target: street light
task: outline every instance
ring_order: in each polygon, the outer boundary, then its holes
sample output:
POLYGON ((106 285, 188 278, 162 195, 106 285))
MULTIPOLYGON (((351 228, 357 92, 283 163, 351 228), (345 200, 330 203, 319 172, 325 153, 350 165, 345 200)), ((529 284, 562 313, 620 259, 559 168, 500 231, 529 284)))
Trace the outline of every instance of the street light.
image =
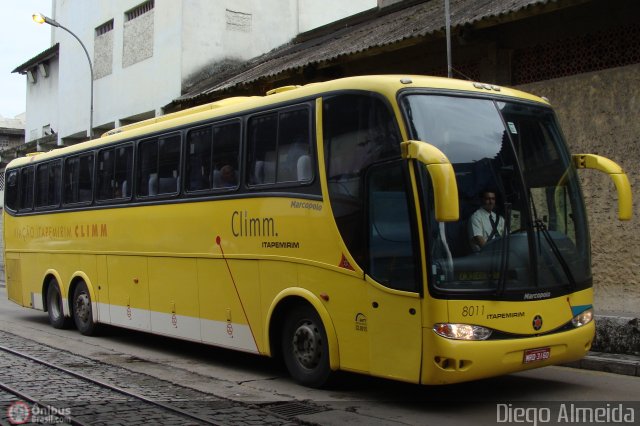
POLYGON ((85 53, 89 64, 90 72, 90 121, 88 135, 89 139, 93 139, 93 69, 92 62, 90 58, 89 54, 85 46, 82 42, 79 37, 67 28, 62 25, 56 21, 46 16, 39 13, 32 14, 33 21, 39 24, 45 23, 52 26, 63 29, 75 38, 79 42, 85 53))

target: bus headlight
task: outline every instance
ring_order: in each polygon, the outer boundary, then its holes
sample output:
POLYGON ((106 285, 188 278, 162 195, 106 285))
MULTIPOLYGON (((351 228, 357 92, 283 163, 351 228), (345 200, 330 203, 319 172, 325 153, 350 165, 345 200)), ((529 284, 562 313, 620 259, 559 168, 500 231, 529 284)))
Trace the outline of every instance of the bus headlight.
POLYGON ((575 327, 579 327, 583 326, 587 324, 593 320, 593 310, 594 309, 590 308, 577 315, 572 319, 572 323, 575 327))
POLYGON ((486 340, 491 336, 492 330, 481 326, 465 324, 439 323, 435 324, 433 329, 436 334, 446 338, 458 340, 486 340))

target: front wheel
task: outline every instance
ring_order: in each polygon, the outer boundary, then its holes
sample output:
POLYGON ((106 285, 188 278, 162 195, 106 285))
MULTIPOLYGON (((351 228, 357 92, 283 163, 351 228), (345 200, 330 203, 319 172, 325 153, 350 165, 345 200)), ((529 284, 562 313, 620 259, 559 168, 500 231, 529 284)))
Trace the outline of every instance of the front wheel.
POLYGON ((85 282, 80 282, 75 289, 73 297, 73 317, 77 328, 81 334, 89 336, 96 334, 97 325, 93 319, 91 297, 85 282))
POLYGON ((52 326, 57 329, 63 329, 68 328, 70 320, 64 316, 63 305, 63 301, 58 284, 56 280, 52 280, 49 284, 47 291, 47 312, 49 321, 52 326))
POLYGON ((329 362, 328 344, 325 330, 322 322, 316 311, 312 307, 301 305, 293 309, 287 317, 282 332, 282 351, 285 364, 292 377, 300 384, 312 387, 321 387, 327 382, 331 373, 329 362))

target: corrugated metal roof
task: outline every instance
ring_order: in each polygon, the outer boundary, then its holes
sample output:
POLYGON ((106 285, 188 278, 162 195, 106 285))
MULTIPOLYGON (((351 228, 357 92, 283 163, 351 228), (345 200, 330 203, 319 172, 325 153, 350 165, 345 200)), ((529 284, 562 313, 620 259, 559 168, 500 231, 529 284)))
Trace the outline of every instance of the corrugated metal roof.
POLYGON ((25 73, 29 69, 40 63, 58 55, 59 51, 59 43, 56 44, 45 50, 37 55, 26 62, 15 68, 11 73, 25 73))
MULTIPOLYGON (((424 37, 444 30, 444 0, 430 0, 388 13, 383 9, 370 19, 350 26, 345 19, 345 26, 328 35, 321 36, 297 43, 293 42, 282 46, 245 64, 243 71, 227 79, 211 78, 197 85, 189 92, 180 97, 173 102, 191 101, 238 86, 251 83, 264 78, 272 77, 284 72, 298 69, 309 65, 332 61, 342 56, 353 55, 374 48, 381 48, 410 39, 424 37)), ((568 3, 562 0, 450 0, 451 27, 475 24, 485 20, 489 26, 492 21, 499 22, 509 16, 528 8, 549 3, 568 3)))

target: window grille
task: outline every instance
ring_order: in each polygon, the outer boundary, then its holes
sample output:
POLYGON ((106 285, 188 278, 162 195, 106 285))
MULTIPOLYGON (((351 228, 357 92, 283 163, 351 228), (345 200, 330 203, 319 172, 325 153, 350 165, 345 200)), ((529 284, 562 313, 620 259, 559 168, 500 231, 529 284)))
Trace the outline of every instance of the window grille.
POLYGON ((640 24, 635 23, 630 25, 615 27, 605 30, 538 45, 514 51, 513 63, 512 84, 522 84, 606 69, 640 63, 640 24))
POLYGON ((98 37, 107 33, 113 30, 114 28, 114 21, 113 19, 101 25, 95 29, 95 36, 98 37))
POLYGON ((125 13, 125 22, 132 20, 154 9, 154 0, 150 0, 126 12, 125 13))

